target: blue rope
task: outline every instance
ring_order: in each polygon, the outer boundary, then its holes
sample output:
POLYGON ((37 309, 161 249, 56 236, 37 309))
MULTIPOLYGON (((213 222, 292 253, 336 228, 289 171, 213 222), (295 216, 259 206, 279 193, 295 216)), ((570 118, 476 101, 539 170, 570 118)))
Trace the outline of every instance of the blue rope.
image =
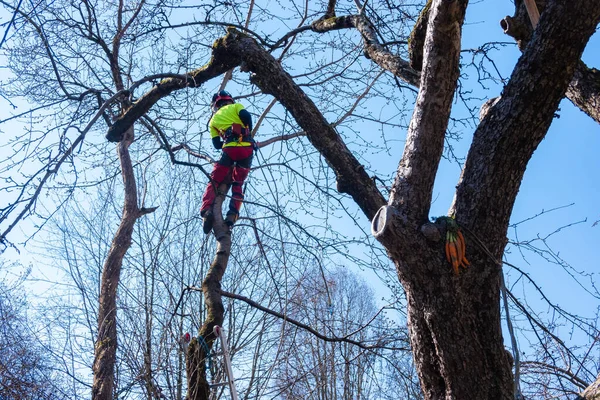
POLYGON ((206 355, 205 362, 205 368, 207 368, 211 373, 211 377, 212 375, 212 365, 213 367, 211 352, 208 346, 208 345, 202 336, 198 335, 197 339, 199 343, 200 343, 204 350, 206 355), (208 359, 208 364, 207 362, 208 359))

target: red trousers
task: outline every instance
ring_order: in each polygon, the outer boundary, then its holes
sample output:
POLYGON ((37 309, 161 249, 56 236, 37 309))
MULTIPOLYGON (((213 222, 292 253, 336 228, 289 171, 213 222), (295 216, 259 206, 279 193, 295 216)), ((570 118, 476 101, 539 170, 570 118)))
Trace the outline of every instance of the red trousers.
POLYGON ((249 173, 253 156, 253 150, 251 146, 246 147, 226 147, 222 149, 222 156, 214 165, 210 180, 202 197, 201 215, 213 205, 216 195, 216 189, 228 176, 231 171, 232 183, 232 197, 230 201, 228 213, 233 213, 238 214, 241 208, 244 197, 242 186, 249 173))

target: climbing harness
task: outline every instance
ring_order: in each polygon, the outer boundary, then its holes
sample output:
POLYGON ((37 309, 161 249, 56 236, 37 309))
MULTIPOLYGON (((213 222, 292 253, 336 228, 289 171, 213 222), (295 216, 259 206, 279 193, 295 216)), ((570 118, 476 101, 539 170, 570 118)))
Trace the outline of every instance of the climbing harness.
POLYGON ((237 143, 246 142, 252 143, 252 138, 250 130, 237 123, 233 123, 230 127, 223 132, 222 131, 222 135, 221 135, 225 145, 232 142, 239 142, 237 143))

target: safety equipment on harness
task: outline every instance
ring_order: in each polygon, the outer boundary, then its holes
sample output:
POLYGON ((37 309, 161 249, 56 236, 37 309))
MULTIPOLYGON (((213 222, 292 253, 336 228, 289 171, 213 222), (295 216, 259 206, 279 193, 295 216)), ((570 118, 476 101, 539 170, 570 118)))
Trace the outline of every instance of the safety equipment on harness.
POLYGON ((230 93, 224 90, 222 90, 213 95, 211 105, 212 111, 215 112, 219 109, 224 101, 232 102, 233 103, 234 101, 230 93))
POLYGON ((250 130, 248 128, 244 128, 241 124, 234 123, 228 129, 224 131, 223 136, 223 140, 225 144, 233 142, 252 142, 252 138, 250 130))

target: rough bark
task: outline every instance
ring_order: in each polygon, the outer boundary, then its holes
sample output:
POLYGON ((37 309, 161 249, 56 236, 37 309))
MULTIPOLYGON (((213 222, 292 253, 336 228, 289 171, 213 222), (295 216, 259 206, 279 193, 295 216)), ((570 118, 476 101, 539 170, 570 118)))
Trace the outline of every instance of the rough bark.
MULTIPOLYGON (((231 234, 222 217, 222 205, 225 195, 218 195, 213 208, 215 219, 213 230, 217 243, 216 252, 207 274, 202 284, 202 289, 205 301, 206 318, 196 338, 192 340, 188 348, 186 364, 188 388, 186 400, 209 400, 210 390, 205 363, 208 353, 212 349, 215 338, 213 331, 215 325, 222 326, 224 319, 224 308, 221 293, 221 282, 227 267, 231 249, 231 234)), ((227 193, 229 186, 223 183, 219 188, 219 193, 227 193)))
POLYGON ((597 380, 587 388, 586 389, 580 396, 578 396, 576 400, 600 400, 600 376, 598 376, 597 380))
POLYGON ((92 391, 92 399, 97 400, 109 400, 113 398, 114 380, 114 370, 116 358, 117 342, 117 316, 116 299, 122 264, 125 255, 131 244, 134 225, 138 218, 155 209, 139 209, 137 202, 137 191, 133 167, 128 149, 133 140, 133 127, 126 132, 124 140, 118 145, 118 151, 124 186, 124 206, 120 224, 116 232, 103 266, 99 299, 98 320, 98 334, 95 349, 95 357, 93 365, 93 371, 94 375, 92 391))
MULTIPOLYGON (((429 245, 416 233, 419 216, 424 223, 424 210, 430 199, 419 193, 424 181, 429 182, 430 168, 418 152, 423 146, 435 146, 432 133, 419 123, 419 129, 413 130, 412 122, 404 156, 409 159, 401 164, 391 201, 398 215, 390 220, 390 226, 380 239, 397 265, 400 278, 407 293, 409 325, 415 360, 424 392, 427 399, 460 399, 467 398, 506 399, 514 398, 510 363, 502 344, 499 303, 500 271, 497 264, 476 247, 471 237, 468 257, 475 266, 456 278, 438 266, 443 265, 441 244, 429 245), (408 153, 413 148, 417 149, 414 156, 408 153)), ((540 21, 539 32, 525 52, 500 100, 492 106, 477 130, 457 194, 454 211, 459 222, 483 239, 495 259, 499 260, 505 245, 505 236, 511 211, 526 164, 547 130, 584 47, 598 21, 598 2, 591 4, 580 1, 571 3, 552 2, 540 21)), ((427 65, 436 54, 426 54, 420 96, 425 96, 429 85, 436 85, 436 78, 427 83, 427 65)), ((427 111, 418 101, 413 122, 427 111)), ((429 30, 438 23, 429 21, 428 38, 434 35, 429 30)), ((436 167, 436 158, 432 158, 432 167, 436 167)))
MULTIPOLYGON (((485 238, 484 242, 494 258, 500 260, 506 242, 505 237, 514 202, 527 164, 536 148, 547 132, 559 103, 565 92, 587 42, 600 19, 600 1, 550 1, 541 18, 536 33, 525 50, 500 98, 490 109, 475 132, 473 141, 457 191, 454 210, 458 220, 480 238, 485 238)), ((474 311, 479 339, 484 344, 483 351, 492 361, 487 367, 502 366, 501 335, 499 331, 499 266, 478 250, 468 257, 475 266, 460 283, 462 297, 474 311)), ((512 397, 507 380, 510 375, 509 363, 504 361, 504 367, 494 373, 503 377, 504 398, 512 397)))
POLYGON ((444 147, 444 139, 459 74, 459 66, 461 30, 467 5, 466 1, 433 2, 429 11, 429 23, 424 49, 424 63, 421 76, 420 89, 411 121, 409 127, 404 151, 390 195, 389 204, 397 209, 414 221, 426 221, 431 201, 431 195, 435 178, 444 147))
MULTIPOLYGON (((566 92, 566 97, 577 107, 600 124, 600 72, 595 68, 590 68, 581 61, 577 65, 574 74, 566 92)), ((515 39, 521 52, 525 50, 532 38, 534 30, 525 6, 524 2, 515 2, 516 7, 514 15, 505 17, 500 23, 505 33, 515 39)), ((546 1, 540 0, 536 0, 537 9, 542 13, 546 7, 546 1)))
POLYGON ((597 122, 600 123, 600 70, 587 67, 581 60, 577 66, 573 77, 567 90, 566 95, 572 103, 597 122))
POLYGON ((414 358, 425 399, 512 399, 512 382, 509 363, 504 350, 501 332, 497 276, 470 273, 454 276, 443 258, 442 241, 430 242, 421 233, 421 227, 427 220, 435 176, 444 146, 444 138, 458 76, 461 30, 467 1, 432 1, 424 49, 421 84, 403 155, 389 200, 391 211, 397 213, 390 220, 388 229, 379 238, 397 267, 399 277, 407 294, 409 331, 414 358))
POLYGON ((432 1, 433 0, 428 0, 425 6, 421 12, 416 23, 411 32, 408 42, 409 62, 411 67, 417 71, 421 71, 423 63, 423 49, 427 31, 427 27, 429 19, 429 13, 432 1))

